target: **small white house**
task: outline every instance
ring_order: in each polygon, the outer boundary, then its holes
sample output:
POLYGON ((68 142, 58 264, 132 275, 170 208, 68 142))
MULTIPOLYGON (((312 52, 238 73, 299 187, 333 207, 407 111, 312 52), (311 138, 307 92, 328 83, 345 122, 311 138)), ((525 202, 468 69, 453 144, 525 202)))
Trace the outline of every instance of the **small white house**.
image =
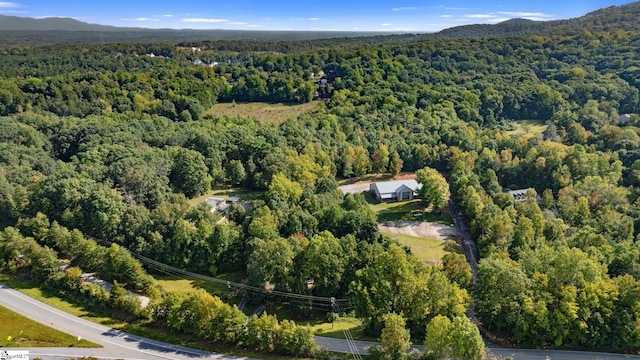
POLYGON ((379 201, 408 201, 418 197, 417 191, 423 186, 413 179, 409 179, 407 180, 401 180, 382 182, 378 182, 370 184, 370 192, 379 201))
POLYGON ((232 196, 228 198, 209 197, 204 200, 211 208, 211 212, 218 212, 224 214, 228 213, 231 203, 238 203, 246 209, 250 209, 251 205, 247 203, 241 201, 241 198, 232 196))
POLYGON ((631 114, 621 114, 618 119, 618 123, 623 125, 628 123, 631 118, 631 114))
POLYGON ((211 197, 207 197, 204 202, 206 202, 211 208, 211 212, 216 212, 225 213, 228 209, 229 205, 225 199, 221 198, 211 197))

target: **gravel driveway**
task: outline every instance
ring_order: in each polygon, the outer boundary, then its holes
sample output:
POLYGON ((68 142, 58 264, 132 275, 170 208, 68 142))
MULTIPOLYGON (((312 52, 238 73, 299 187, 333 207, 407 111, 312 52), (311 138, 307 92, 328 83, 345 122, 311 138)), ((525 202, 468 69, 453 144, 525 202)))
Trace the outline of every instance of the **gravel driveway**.
POLYGON ((367 182, 365 183, 358 183, 339 186, 339 188, 343 193, 344 194, 356 194, 369 191, 371 182, 367 182))
POLYGON ((378 224, 378 228, 382 232, 397 234, 401 234, 434 239, 446 240, 459 235, 457 230, 455 227, 436 223, 413 221, 389 221, 378 224))

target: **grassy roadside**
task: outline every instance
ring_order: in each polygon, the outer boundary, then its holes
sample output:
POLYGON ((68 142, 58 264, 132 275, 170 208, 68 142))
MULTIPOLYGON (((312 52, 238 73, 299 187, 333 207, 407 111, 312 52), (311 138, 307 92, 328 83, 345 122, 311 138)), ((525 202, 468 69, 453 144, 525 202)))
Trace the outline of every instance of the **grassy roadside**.
MULTIPOLYGON (((173 334, 146 322, 140 322, 128 323, 115 319, 103 314, 96 314, 81 306, 73 304, 34 285, 11 277, 5 274, 0 273, 0 281, 17 290, 35 299, 74 315, 99 324, 107 326, 136 335, 168 343, 235 356, 273 360, 289 360, 293 358, 280 355, 249 351, 240 347, 232 347, 201 340, 184 334, 173 334)), ((331 324, 323 320, 304 322, 298 324, 311 326, 316 335, 339 338, 344 338, 342 331, 343 327, 348 327, 355 338, 359 339, 361 333, 359 320, 355 319, 341 319, 336 322, 334 331, 330 331, 331 324)), ((164 286, 174 286, 184 291, 184 286, 190 282, 177 282, 171 285, 172 280, 164 279, 164 286)), ((200 288, 199 284, 189 284, 190 289, 200 288)), ((5 333, 0 328, 0 335, 5 333)), ((0 320, 4 320, 1 313, 0 320)), ((371 340, 362 338, 360 340, 371 340)), ((4 346, 1 341, 0 346, 4 346)))
POLYGON ((42 288, 37 287, 37 285, 16 279, 6 274, 0 273, 0 281, 13 288, 31 297, 56 308, 71 314, 97 323, 104 324, 109 323, 109 326, 115 327, 119 325, 112 320, 112 319, 104 315, 93 313, 81 305, 73 304, 42 288))
MULTIPOLYGON (((71 303, 59 297, 39 288, 35 285, 11 277, 5 274, 0 273, 0 281, 13 288, 35 299, 69 313, 93 322, 136 335, 168 343, 220 353, 235 356, 265 359, 270 360, 291 359, 293 358, 274 354, 254 352, 246 350, 240 347, 231 347, 205 341, 183 334, 172 334, 167 332, 162 329, 157 328, 146 322, 142 322, 128 323, 112 318, 107 315, 94 313, 80 306, 71 303)), ((4 323, 4 318, 0 315, 0 324, 4 323)), ((0 331, 0 335, 5 332, 0 331)), ((76 342, 78 338, 73 338, 76 342)))
POLYGON ((8 309, 0 306, 0 339, 0 347, 68 347, 97 348, 101 347, 100 345, 83 339, 79 340, 75 337, 71 335, 57 330, 32 320, 8 309))
POLYGON ((360 319, 349 317, 340 317, 333 322, 334 323, 322 321, 310 321, 302 324, 310 327, 315 335, 338 339, 345 339, 344 330, 349 330, 354 339, 366 341, 377 341, 377 339, 367 337, 362 334, 362 322, 360 319))

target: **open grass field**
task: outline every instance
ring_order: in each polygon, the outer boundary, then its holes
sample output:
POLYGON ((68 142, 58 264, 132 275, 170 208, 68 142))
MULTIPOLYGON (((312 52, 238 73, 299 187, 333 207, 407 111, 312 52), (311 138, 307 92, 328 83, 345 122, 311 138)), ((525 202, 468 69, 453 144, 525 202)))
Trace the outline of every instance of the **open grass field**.
POLYGON ((215 117, 224 116, 234 118, 238 118, 236 117, 255 119, 260 121, 278 123, 290 118, 296 118, 303 114, 317 109, 321 103, 320 101, 313 101, 308 103, 298 104, 270 103, 259 102, 245 103, 222 103, 216 104, 206 113, 215 117))
POLYGON ((396 240, 401 244, 410 248, 412 253, 420 260, 432 264, 438 264, 447 251, 447 243, 454 241, 452 240, 446 240, 432 239, 401 234, 384 233, 388 236, 396 240))
POLYGON ((377 339, 366 336, 362 334, 362 323, 360 319, 348 317, 340 317, 332 323, 325 320, 312 321, 304 323, 305 322, 300 322, 301 325, 305 325, 310 327, 314 335, 339 339, 345 339, 344 330, 349 330, 354 339, 365 341, 377 341, 377 339))
POLYGON ((433 222, 448 225, 452 224, 453 220, 449 214, 445 212, 436 213, 425 207, 420 200, 407 201, 403 202, 379 202, 371 195, 366 192, 365 197, 371 208, 377 215, 378 222, 395 221, 416 221, 433 222))
POLYGON ((205 194, 201 196, 188 200, 188 201, 193 207, 202 202, 209 197, 217 197, 222 198, 237 197, 244 201, 249 201, 259 199, 263 192, 254 191, 243 188, 224 188, 219 188, 213 189, 205 194))
POLYGON ((531 136, 542 133, 547 127, 547 126, 544 122, 535 120, 521 120, 515 122, 516 128, 515 130, 507 131, 507 133, 511 135, 526 136, 531 136))
POLYGON ((76 337, 54 329, 47 326, 31 320, 19 314, 0 306, 0 343, 0 347, 69 347, 96 348, 101 346, 83 339, 79 341, 76 337))
MULTIPOLYGON (((175 291, 192 292, 198 289, 203 289, 212 294, 220 294, 218 295, 228 294, 229 290, 226 285, 204 281, 199 279, 187 279, 187 278, 170 275, 162 275, 154 274, 153 276, 158 284, 166 291, 175 291)), ((235 282, 240 282, 242 279, 242 274, 238 273, 234 273, 230 274, 225 274, 217 275, 216 278, 235 282)))

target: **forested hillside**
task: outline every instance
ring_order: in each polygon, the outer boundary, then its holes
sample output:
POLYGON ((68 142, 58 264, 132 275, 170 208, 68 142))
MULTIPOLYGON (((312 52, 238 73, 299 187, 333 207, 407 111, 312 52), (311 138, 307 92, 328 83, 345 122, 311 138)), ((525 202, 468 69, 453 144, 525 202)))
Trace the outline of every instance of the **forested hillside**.
MULTIPOLYGON (((355 315, 363 319, 366 333, 376 337, 394 320, 406 325, 416 342, 436 341, 434 330, 448 324, 460 334, 471 334, 465 312, 474 297, 476 313, 486 330, 521 345, 635 352, 640 348, 640 142, 638 109, 640 98, 640 32, 621 21, 617 29, 608 19, 638 15, 638 2, 623 8, 606 9, 575 21, 581 24, 579 31, 480 39, 417 39, 400 43, 310 48, 294 41, 286 52, 265 52, 259 43, 236 42, 70 46, 7 49, 0 52, 0 193, 0 217, 12 226, 0 233, 0 265, 8 272, 36 273, 39 281, 56 272, 49 261, 60 253, 78 266, 98 269, 134 291, 149 287, 146 275, 139 265, 118 265, 112 261, 122 247, 163 263, 202 274, 241 272, 249 285, 293 293, 350 300, 355 315), (361 195, 341 195, 335 179, 418 170, 428 166, 445 174, 482 257, 474 286, 468 283, 466 263, 442 267, 426 265, 378 231, 375 215, 361 195), (294 103, 321 100, 320 109, 276 124, 204 113, 216 102, 268 101, 294 103), (203 205, 192 207, 186 200, 206 193, 214 186, 238 186, 262 193, 250 209, 232 204, 227 223, 203 205), (82 234, 114 242, 110 257, 73 247, 74 240, 91 249, 82 234), (544 133, 514 132, 522 120, 546 124, 544 133), (527 201, 517 202, 504 189, 531 189, 527 201), (47 247, 38 252, 30 241, 47 247), (18 256, 28 248, 32 257, 18 256)), ((177 320, 196 304, 214 302, 204 295, 188 300, 167 295, 145 316, 172 329, 238 344, 242 317, 229 309, 219 311, 230 319, 227 333, 177 320)), ((304 314, 313 304, 295 303, 296 312, 304 314)), ((254 339, 258 349, 276 349, 254 339)), ((462 336, 457 344, 476 345, 462 336)))

